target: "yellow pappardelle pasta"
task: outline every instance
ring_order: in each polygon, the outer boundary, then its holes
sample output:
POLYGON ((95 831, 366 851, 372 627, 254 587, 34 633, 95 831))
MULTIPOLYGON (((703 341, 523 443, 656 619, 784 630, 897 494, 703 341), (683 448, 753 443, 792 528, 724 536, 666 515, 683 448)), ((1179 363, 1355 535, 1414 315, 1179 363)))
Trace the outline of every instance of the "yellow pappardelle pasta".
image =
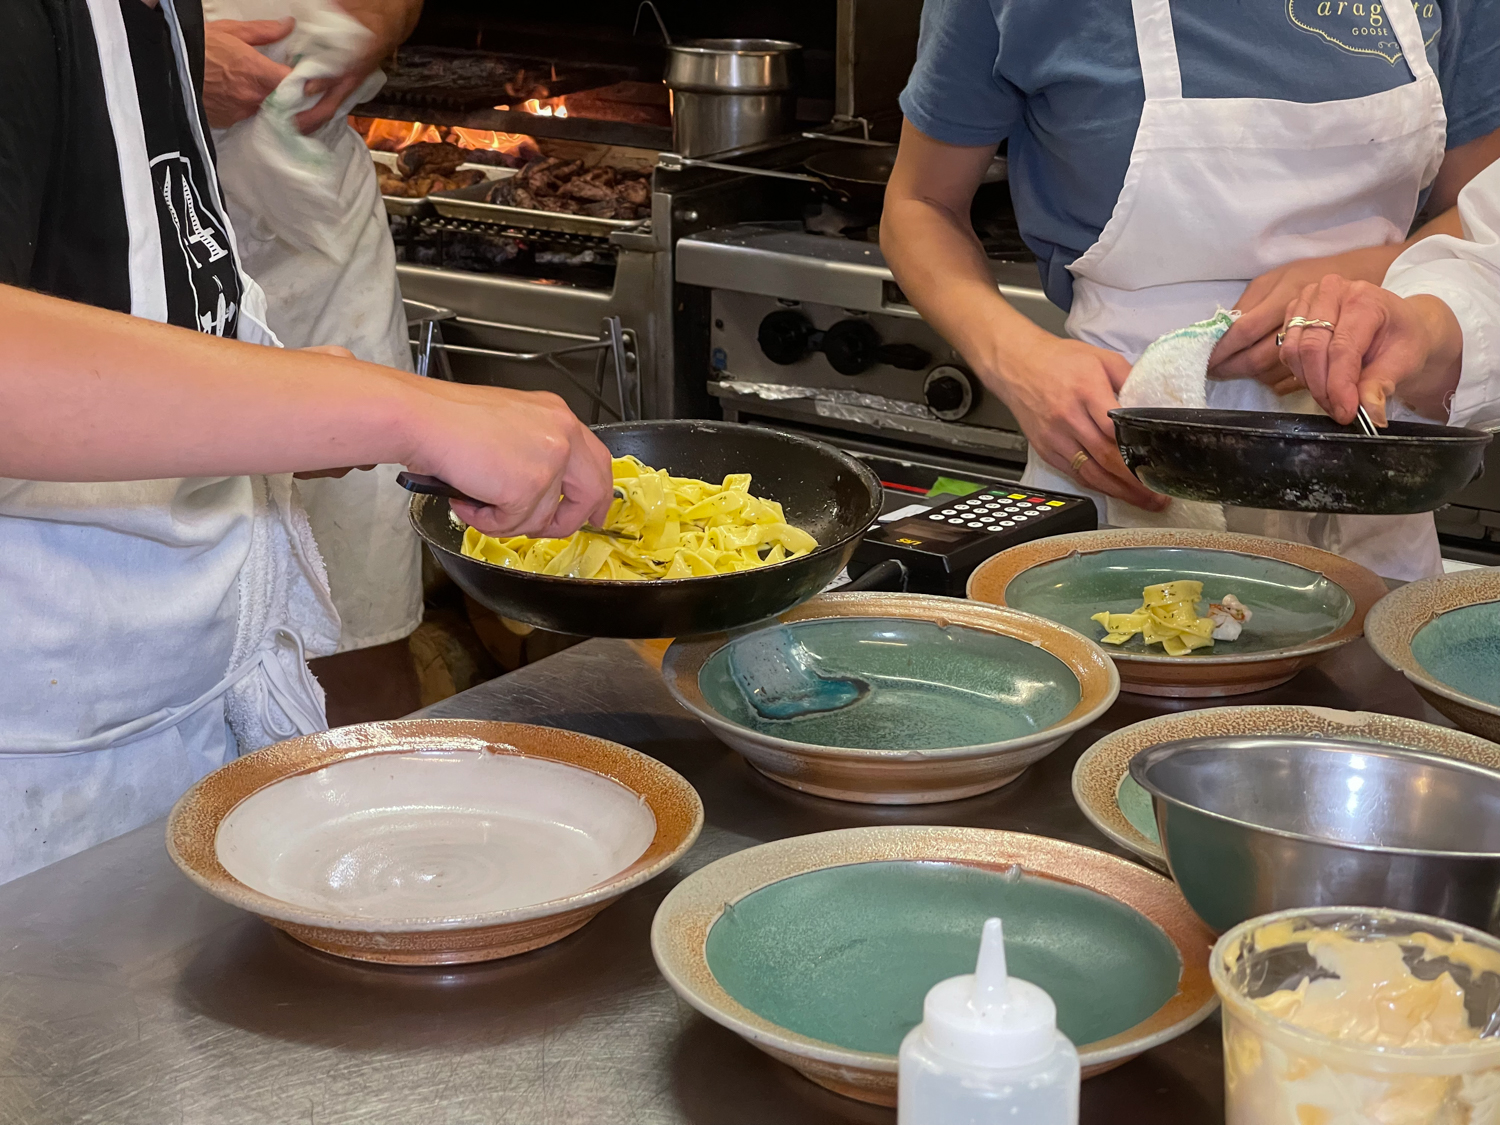
POLYGON ((549 575, 589 579, 626 580, 676 579, 728 573, 767 565, 809 553, 819 545, 811 535, 787 524, 780 504, 750 495, 751 474, 729 474, 721 484, 671 476, 630 456, 612 461, 614 484, 626 498, 615 497, 603 528, 639 538, 617 539, 581 531, 562 539, 500 538, 487 536, 470 527, 464 532, 463 554, 498 565, 549 575))
POLYGON ((1183 656, 1197 649, 1213 646, 1215 640, 1236 640, 1252 615, 1250 610, 1232 594, 1225 594, 1221 601, 1210 603, 1208 617, 1198 617, 1197 608, 1202 598, 1202 581, 1178 580, 1144 587, 1142 607, 1131 613, 1120 614, 1104 611, 1091 617, 1107 631, 1102 643, 1117 645, 1123 644, 1139 633, 1147 644, 1161 643, 1168 656, 1183 656))

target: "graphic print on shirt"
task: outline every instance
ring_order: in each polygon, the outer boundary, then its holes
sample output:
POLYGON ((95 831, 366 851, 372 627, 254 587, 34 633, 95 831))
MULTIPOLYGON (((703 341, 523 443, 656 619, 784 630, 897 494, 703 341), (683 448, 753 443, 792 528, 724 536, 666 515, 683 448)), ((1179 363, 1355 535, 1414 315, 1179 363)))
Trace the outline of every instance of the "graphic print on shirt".
MULTIPOLYGON (((1402 58, 1401 49, 1390 27, 1383 3, 1366 0, 1287 0, 1287 18, 1298 28, 1318 36, 1337 47, 1352 53, 1380 56, 1393 65, 1402 58)), ((1425 46, 1431 47, 1441 31, 1442 13, 1436 0, 1392 0, 1397 3, 1410 2, 1418 18, 1425 46)))
POLYGON ((222 337, 234 337, 237 331, 239 282, 226 228, 211 204, 207 202, 197 183, 192 162, 179 152, 167 152, 151 160, 152 178, 162 236, 163 265, 168 274, 169 292, 175 280, 191 295, 198 331, 222 337), (178 279, 169 276, 178 270, 177 261, 181 263, 178 279))

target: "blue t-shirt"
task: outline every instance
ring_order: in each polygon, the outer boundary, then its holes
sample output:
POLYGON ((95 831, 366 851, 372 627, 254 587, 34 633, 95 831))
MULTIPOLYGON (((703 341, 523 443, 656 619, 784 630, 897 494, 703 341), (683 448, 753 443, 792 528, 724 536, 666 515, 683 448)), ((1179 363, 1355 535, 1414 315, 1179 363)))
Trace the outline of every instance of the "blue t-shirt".
MULTIPOLYGON (((1072 277, 1065 268, 1095 242, 1112 212, 1123 183, 1145 100, 1130 0, 925 0, 917 62, 900 102, 907 119, 929 137, 958 146, 991 146, 1007 139, 1010 185, 1021 232, 1037 257, 1047 296, 1065 310, 1071 303, 1072 277)), ((1349 0, 1170 0, 1185 98, 1238 97, 1314 102, 1359 98, 1411 81, 1411 75, 1379 4, 1349 0)), ((1415 5, 1430 60, 1443 89, 1450 149, 1500 129, 1500 0, 1419 0, 1415 5)))

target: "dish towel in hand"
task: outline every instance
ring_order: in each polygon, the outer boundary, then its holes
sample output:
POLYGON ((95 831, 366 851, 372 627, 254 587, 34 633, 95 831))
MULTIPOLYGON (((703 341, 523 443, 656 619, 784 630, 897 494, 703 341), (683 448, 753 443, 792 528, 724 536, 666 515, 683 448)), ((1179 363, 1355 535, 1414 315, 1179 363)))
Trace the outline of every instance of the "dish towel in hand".
POLYGON ((322 96, 305 92, 310 80, 340 78, 357 60, 373 41, 373 34, 332 0, 212 0, 204 6, 208 18, 271 19, 292 15, 296 26, 286 39, 259 49, 270 59, 293 68, 253 116, 215 135, 221 165, 230 171, 225 180, 228 193, 242 199, 266 201, 260 220, 267 232, 299 250, 314 250, 336 261, 348 261, 347 229, 359 230, 358 224, 345 224, 351 201, 339 191, 347 179, 354 190, 363 182, 339 171, 333 149, 341 135, 348 132, 347 109, 373 96, 385 82, 384 75, 376 69, 324 127, 305 137, 297 127, 295 116, 319 103, 322 96))
MULTIPOLYGON (((1162 336, 1147 347, 1133 367, 1118 395, 1121 407, 1175 407, 1202 410, 1207 408, 1207 369, 1211 351, 1239 314, 1219 309, 1213 317, 1162 336)), ((1226 524, 1222 505, 1173 499, 1163 512, 1151 512, 1112 497, 1108 499, 1108 523, 1118 527, 1151 526, 1225 531, 1226 524)))

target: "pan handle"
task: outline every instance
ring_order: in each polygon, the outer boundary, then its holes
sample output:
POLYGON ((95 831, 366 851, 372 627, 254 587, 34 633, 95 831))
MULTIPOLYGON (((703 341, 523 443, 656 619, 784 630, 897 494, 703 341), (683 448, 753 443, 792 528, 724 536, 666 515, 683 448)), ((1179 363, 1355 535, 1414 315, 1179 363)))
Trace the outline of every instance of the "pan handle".
POLYGON ((472 498, 439 478, 427 475, 404 472, 398 474, 396 482, 409 491, 420 494, 440 496, 469 503, 482 508, 483 503, 472 498))
POLYGON ((907 590, 908 567, 898 559, 886 559, 873 565, 859 575, 835 590, 834 593, 853 592, 888 588, 888 584, 893 585, 895 589, 903 592, 907 590))

